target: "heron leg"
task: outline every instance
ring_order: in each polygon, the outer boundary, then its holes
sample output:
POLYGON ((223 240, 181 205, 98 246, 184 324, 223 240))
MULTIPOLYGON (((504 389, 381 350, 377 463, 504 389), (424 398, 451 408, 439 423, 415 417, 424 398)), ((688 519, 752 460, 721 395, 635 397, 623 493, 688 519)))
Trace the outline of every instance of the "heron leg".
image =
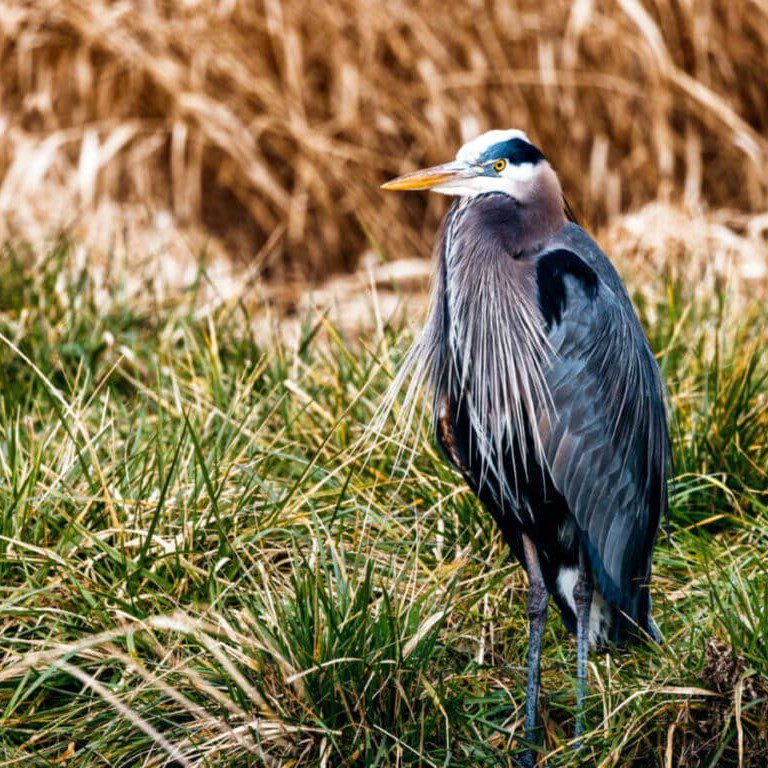
MULTIPOLYGON (((523 534, 523 546, 529 582, 528 604, 529 632, 528 671, 526 693, 525 735, 528 744, 533 745, 537 740, 538 701, 540 685, 540 666, 542 638, 545 626, 549 595, 543 577, 536 548, 531 540, 523 534)), ((534 750, 530 747, 523 755, 523 768, 533 768, 536 758, 534 750)))
POLYGON ((590 576, 586 567, 584 553, 580 550, 578 578, 574 588, 574 599, 576 607, 577 629, 576 641, 577 645, 577 691, 575 733, 577 739, 576 748, 580 748, 580 738, 583 734, 585 729, 584 714, 587 690, 587 669, 589 634, 590 614, 593 588, 590 576))

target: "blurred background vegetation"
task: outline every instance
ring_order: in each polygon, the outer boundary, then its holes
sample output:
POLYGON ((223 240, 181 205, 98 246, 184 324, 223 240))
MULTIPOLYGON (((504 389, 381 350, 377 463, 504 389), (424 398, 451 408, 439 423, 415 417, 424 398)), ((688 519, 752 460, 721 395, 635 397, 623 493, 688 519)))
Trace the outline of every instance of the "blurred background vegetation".
POLYGON ((665 645, 591 657, 587 752, 571 751, 574 649, 557 621, 548 622, 543 672, 546 766, 762 768, 768 763, 768 140, 768 6, 761 0, 475 0, 466 3, 353 0, 1 0, 0 19, 0 766, 259 766, 367 768, 371 766, 513 766, 520 745, 526 646, 525 579, 489 518, 437 453, 426 422, 407 443, 400 430, 366 431, 422 315, 431 243, 447 201, 435 195, 383 195, 377 186, 391 175, 451 158, 463 141, 490 127, 523 127, 553 161, 573 206, 621 270, 668 384, 674 458, 670 518, 655 553, 653 599, 665 645))
POLYGON ((491 127, 523 127, 552 160, 580 217, 595 227, 616 214, 658 200, 751 213, 764 213, 768 196, 768 6, 756 0, 490 0, 461 3, 352 0, 238 2, 234 0, 5 0, 0 10, 0 211, 15 227, 77 223, 103 240, 121 236, 124 223, 107 201, 123 202, 122 218, 140 229, 146 209, 168 213, 176 225, 215 239, 229 253, 248 260, 270 242, 269 275, 319 277, 331 270, 352 269, 370 244, 396 255, 426 255, 443 202, 422 196, 381 196, 377 185, 390 175, 452 157, 460 143, 491 127))

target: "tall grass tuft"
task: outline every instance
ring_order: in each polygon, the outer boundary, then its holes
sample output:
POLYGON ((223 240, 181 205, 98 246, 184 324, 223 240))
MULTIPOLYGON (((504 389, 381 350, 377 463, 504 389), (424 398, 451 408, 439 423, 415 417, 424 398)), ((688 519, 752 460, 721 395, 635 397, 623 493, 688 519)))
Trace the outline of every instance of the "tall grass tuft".
MULTIPOLYGON (((345 338, 326 321, 308 318, 298 345, 256 342, 243 305, 200 301, 204 271, 174 300, 147 291, 127 297, 125 274, 99 275, 88 254, 63 242, 42 253, 7 245, 0 271, 0 765, 155 766, 512 766, 520 744, 526 649, 525 581, 487 516, 438 456, 424 429, 408 475, 393 472, 398 440, 373 442, 365 454, 358 443, 406 346, 408 331, 385 324, 363 344, 345 338)), ((693 285, 661 277, 645 287, 640 307, 670 389, 676 474, 672 487, 669 532, 656 546, 653 597, 664 645, 590 659, 589 732, 583 757, 572 752, 575 649, 556 620, 547 627, 543 670, 545 741, 549 766, 599 765, 763 766, 768 756, 768 574, 763 559, 768 536, 766 462, 767 310, 724 284, 715 299, 703 298, 693 285)))

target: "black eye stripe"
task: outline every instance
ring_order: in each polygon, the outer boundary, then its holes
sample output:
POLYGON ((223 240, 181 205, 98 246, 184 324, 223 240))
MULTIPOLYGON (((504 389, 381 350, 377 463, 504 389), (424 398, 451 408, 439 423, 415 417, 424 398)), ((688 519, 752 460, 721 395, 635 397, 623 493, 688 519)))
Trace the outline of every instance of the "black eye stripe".
POLYGON ((518 138, 514 138, 509 140, 497 143, 487 148, 477 160, 481 163, 492 161, 498 158, 506 158, 510 163, 518 165, 526 163, 535 164, 545 159, 544 156, 538 148, 523 139, 518 138))

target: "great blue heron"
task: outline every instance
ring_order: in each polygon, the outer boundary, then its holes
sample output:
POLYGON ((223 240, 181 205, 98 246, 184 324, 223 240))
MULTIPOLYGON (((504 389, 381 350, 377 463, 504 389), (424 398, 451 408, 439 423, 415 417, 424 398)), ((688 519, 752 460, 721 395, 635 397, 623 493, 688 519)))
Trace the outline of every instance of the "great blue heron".
MULTIPOLYGON (((644 636, 659 638, 650 611, 651 553, 667 502, 668 436, 660 373, 631 301, 614 267, 587 232, 573 221, 557 176, 540 150, 520 130, 489 131, 461 147, 455 161, 402 176, 382 185, 389 190, 429 189, 458 197, 446 215, 437 247, 437 268, 430 317, 403 370, 431 388, 438 444, 495 520, 528 576, 529 651, 525 726, 528 745, 536 743, 541 644, 549 596, 553 596, 568 630, 576 635, 577 657, 576 737, 583 735, 587 648, 644 636)), ((528 749, 523 762, 532 766, 536 756, 528 749)))

